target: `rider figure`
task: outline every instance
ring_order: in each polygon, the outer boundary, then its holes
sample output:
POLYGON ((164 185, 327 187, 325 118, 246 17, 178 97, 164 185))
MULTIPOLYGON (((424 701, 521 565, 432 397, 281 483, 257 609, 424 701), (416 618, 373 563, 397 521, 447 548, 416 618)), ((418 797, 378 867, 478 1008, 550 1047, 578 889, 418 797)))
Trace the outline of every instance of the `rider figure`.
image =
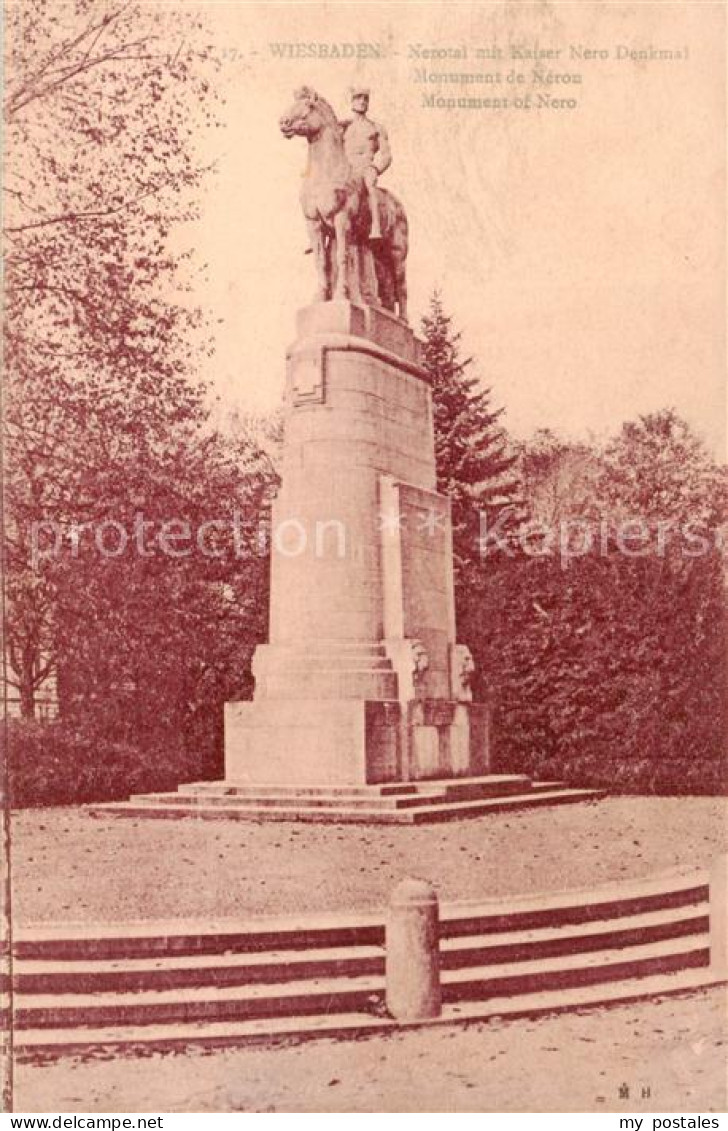
POLYGON ((392 160, 387 134, 383 127, 370 119, 367 115, 371 91, 365 87, 357 86, 350 89, 352 117, 341 122, 344 132, 344 149, 354 172, 362 176, 367 188, 372 219, 370 233, 370 240, 378 240, 382 238, 377 187, 378 177, 387 170, 392 160))

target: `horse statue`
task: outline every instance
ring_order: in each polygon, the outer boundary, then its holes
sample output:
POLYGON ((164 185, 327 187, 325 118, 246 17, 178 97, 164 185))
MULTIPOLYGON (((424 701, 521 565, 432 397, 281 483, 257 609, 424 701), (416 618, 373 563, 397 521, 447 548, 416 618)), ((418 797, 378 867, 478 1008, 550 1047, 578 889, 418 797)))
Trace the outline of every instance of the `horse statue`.
POLYGON ((380 213, 381 240, 370 243, 371 214, 367 189, 362 177, 354 173, 344 150, 343 129, 331 105, 308 86, 294 91, 294 103, 280 120, 280 129, 285 137, 304 136, 308 143, 308 165, 304 175, 300 198, 316 265, 318 285, 315 301, 348 300, 376 304, 396 313, 401 320, 407 322, 407 294, 405 266, 408 249, 408 227, 406 215, 400 202, 387 189, 377 188, 380 213))

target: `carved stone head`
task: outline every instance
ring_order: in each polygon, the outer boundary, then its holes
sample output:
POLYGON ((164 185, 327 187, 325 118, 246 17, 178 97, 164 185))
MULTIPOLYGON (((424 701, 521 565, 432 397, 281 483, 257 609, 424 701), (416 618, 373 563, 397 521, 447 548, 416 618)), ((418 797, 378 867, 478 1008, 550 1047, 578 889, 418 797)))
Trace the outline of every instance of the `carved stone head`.
POLYGON ((303 136, 310 140, 317 136, 326 125, 338 128, 338 122, 330 105, 318 95, 314 89, 308 86, 303 86, 294 90, 294 102, 285 114, 280 117, 279 124, 281 131, 285 137, 303 136))
POLYGON ((451 649, 451 681, 453 698, 462 702, 472 700, 472 682, 475 671, 475 664, 469 648, 462 644, 454 644, 451 649))
POLYGON ((425 648, 422 642, 418 640, 411 640, 411 650, 412 672, 415 683, 423 677, 429 668, 429 657, 425 648))
POLYGON ((369 106, 370 98, 370 91, 368 87, 358 85, 351 87, 349 91, 352 110, 360 114, 366 114, 369 106))

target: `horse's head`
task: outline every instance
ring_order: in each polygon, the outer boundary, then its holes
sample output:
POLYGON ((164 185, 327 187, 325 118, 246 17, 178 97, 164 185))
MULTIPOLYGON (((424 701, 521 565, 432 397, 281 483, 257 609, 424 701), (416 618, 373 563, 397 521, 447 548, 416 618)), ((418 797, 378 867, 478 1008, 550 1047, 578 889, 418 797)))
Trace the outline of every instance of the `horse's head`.
POLYGON ((310 140, 314 139, 326 126, 337 125, 335 117, 329 104, 319 97, 312 88, 304 86, 294 91, 294 102, 287 112, 279 119, 280 130, 287 139, 295 136, 303 136, 310 140))

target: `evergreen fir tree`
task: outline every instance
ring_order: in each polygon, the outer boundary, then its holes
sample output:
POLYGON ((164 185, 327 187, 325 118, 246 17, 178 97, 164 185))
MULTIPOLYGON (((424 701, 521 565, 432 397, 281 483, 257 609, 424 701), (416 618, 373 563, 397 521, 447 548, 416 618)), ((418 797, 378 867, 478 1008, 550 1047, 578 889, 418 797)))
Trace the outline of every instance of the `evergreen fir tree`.
POLYGON ((472 578, 483 560, 480 538, 483 530, 497 530, 504 539, 522 517, 515 454, 510 450, 509 437, 500 422, 503 410, 491 407, 491 389, 482 386, 477 376, 469 370, 473 358, 460 359, 460 334, 453 329, 451 317, 446 314, 439 294, 436 290, 431 297, 429 313, 422 318, 424 341, 424 364, 430 378, 433 400, 437 490, 451 498, 456 579, 461 583, 472 578))

